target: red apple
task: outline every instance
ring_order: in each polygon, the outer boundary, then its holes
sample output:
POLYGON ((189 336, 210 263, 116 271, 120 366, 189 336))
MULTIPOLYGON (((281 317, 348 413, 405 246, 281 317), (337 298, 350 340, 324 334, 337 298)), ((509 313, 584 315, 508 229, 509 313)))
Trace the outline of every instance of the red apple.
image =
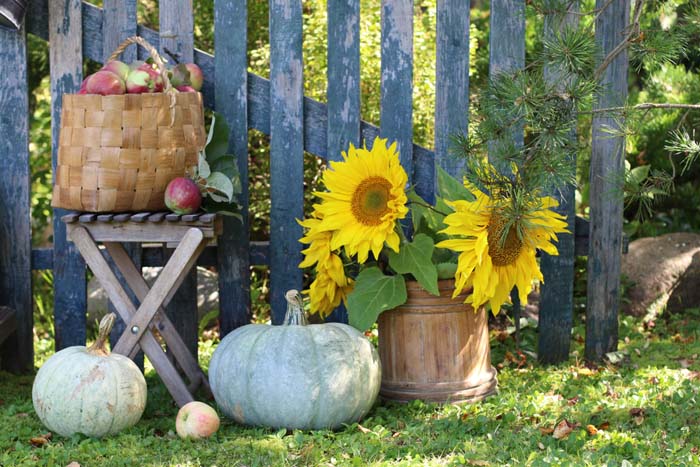
POLYGON ((82 82, 79 90, 77 94, 87 94, 87 88, 86 90, 87 84, 87 82, 91 75, 87 76, 82 82))
POLYGON ((151 64, 145 63, 136 69, 138 70, 144 71, 148 73, 153 84, 150 92, 162 92, 164 85, 163 79, 158 70, 156 70, 151 64))
POLYGON ((181 439, 189 438, 194 439, 208 438, 218 430, 220 423, 219 417, 214 409, 208 405, 198 401, 194 401, 186 404, 178 412, 176 420, 176 430, 181 439))
POLYGON ((99 71, 89 77, 86 86, 86 92, 89 94, 111 95, 118 94, 125 94, 125 84, 117 75, 109 71, 103 70, 104 71, 99 71))
POLYGON ((183 177, 179 177, 172 180, 166 188, 165 195, 165 204, 170 210, 177 214, 190 214, 195 212, 200 208, 202 200, 201 194, 199 188, 195 182, 188 178, 183 177))
POLYGON ((112 60, 107 63, 102 69, 103 70, 110 71, 117 75, 124 81, 126 80, 130 71, 131 71, 128 65, 120 61, 116 60, 112 60))
POLYGON ((152 80, 150 76, 146 71, 139 70, 135 70, 130 72, 126 82, 126 88, 128 93, 137 94, 142 93, 146 93, 150 92, 153 88, 153 84, 152 80))
POLYGON ((175 88, 180 92, 197 92, 197 90, 192 87, 188 85, 180 85, 175 88))
POLYGON ((196 64, 192 63, 188 63, 186 66, 190 74, 190 83, 193 88, 198 91, 202 89, 204 77, 201 69, 196 64))

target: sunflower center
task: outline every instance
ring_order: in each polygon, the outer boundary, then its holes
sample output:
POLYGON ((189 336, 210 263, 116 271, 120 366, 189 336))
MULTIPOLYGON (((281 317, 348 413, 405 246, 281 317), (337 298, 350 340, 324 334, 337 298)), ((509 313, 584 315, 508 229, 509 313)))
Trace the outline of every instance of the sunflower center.
POLYGON ((362 224, 372 226, 381 224, 383 216, 389 211, 388 202, 391 198, 390 191, 392 187, 390 182, 386 179, 382 177, 375 176, 369 177, 362 181, 355 190, 352 196, 351 207, 352 213, 357 220, 362 224))
POLYGON ((489 252, 493 266, 506 266, 515 262, 519 255, 523 245, 522 241, 518 237, 516 229, 511 225, 503 243, 504 230, 507 224, 505 219, 497 215, 493 215, 487 229, 487 236, 489 252))

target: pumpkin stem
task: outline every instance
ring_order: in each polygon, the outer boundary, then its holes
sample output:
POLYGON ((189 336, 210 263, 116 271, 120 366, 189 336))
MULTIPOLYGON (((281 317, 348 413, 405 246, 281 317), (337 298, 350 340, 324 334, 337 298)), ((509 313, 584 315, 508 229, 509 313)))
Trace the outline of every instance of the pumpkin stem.
POLYGON ((109 355, 109 351, 106 349, 105 344, 109 337, 109 335, 113 326, 116 321, 116 313, 109 313, 102 318, 100 322, 98 336, 96 340, 87 350, 88 353, 95 355, 100 355, 104 356, 109 355))
POLYGON ((284 295, 287 302, 287 308, 283 325, 307 325, 308 323, 303 310, 303 300, 301 295, 298 290, 291 289, 284 295))

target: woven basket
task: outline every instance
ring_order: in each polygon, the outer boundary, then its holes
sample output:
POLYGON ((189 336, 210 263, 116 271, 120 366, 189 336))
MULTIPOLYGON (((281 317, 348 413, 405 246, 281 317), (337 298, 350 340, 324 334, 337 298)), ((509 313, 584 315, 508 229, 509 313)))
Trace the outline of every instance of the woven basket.
POLYGON ((167 184, 173 179, 184 175, 197 164, 199 152, 206 144, 206 132, 204 127, 202 97, 200 93, 180 93, 171 86, 162 60, 155 49, 142 38, 132 37, 125 40, 113 53, 109 60, 115 60, 129 44, 139 44, 149 51, 164 80, 164 93, 112 95, 107 96, 67 94, 63 96, 60 136, 52 202, 53 207, 93 212, 153 211, 165 209, 164 194, 167 184))

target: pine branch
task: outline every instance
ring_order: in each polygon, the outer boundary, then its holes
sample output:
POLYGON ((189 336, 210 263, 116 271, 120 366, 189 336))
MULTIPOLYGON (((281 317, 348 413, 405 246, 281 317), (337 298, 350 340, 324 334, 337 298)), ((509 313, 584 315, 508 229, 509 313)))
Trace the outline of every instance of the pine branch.
POLYGON ((700 110, 700 104, 691 104, 669 103, 642 103, 631 106, 624 106, 595 109, 584 113, 605 113, 622 112, 634 110, 661 109, 677 109, 700 110))

